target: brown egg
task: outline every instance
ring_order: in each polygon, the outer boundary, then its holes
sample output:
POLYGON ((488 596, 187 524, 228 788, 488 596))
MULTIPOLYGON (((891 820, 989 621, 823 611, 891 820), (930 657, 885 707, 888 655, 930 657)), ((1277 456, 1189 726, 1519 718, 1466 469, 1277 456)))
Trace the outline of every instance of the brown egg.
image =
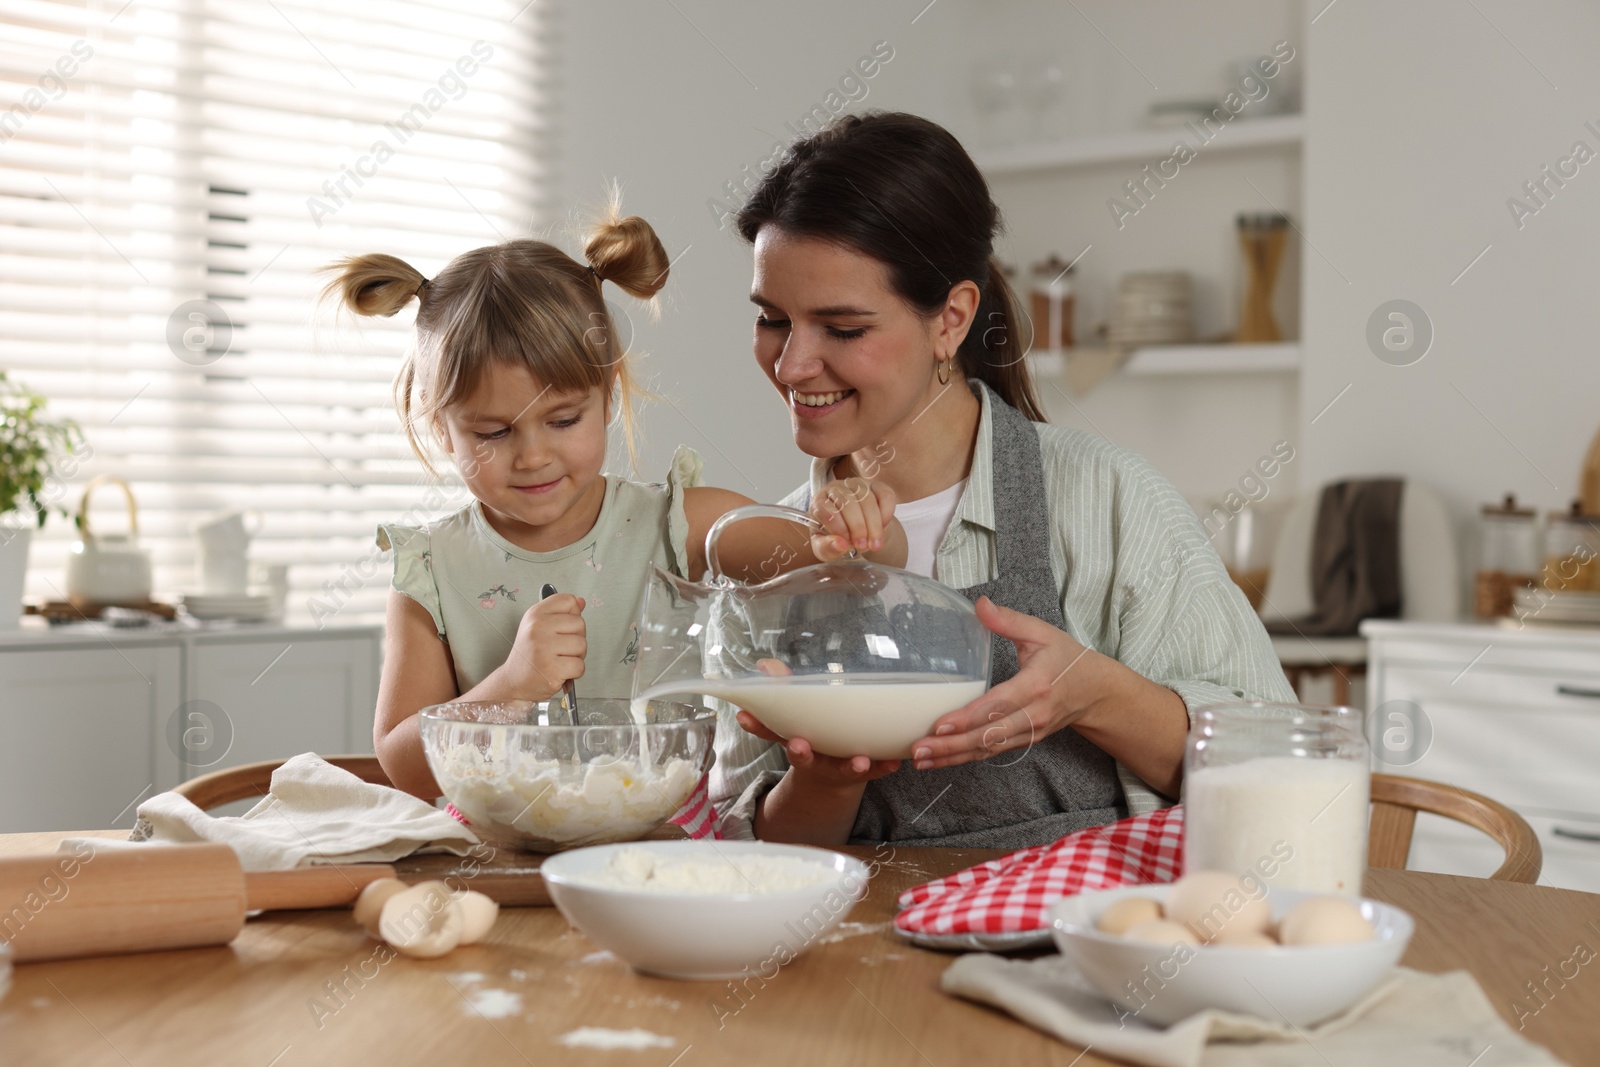
POLYGON ((496 901, 481 893, 469 890, 454 894, 453 900, 462 913, 463 923, 460 944, 470 945, 481 941, 491 930, 498 916, 499 906, 496 901))
POLYGON ((392 896, 407 889, 406 884, 399 879, 376 879, 364 886, 353 906, 353 918, 373 937, 379 937, 377 926, 384 902, 392 896))
POLYGON ((1182 944, 1194 946, 1200 945, 1198 939, 1188 927, 1164 919, 1151 919, 1140 923, 1128 929, 1123 936, 1133 940, 1149 942, 1165 945, 1182 944))
POLYGON ((1264 894, 1255 898, 1241 886, 1239 877, 1222 872, 1198 871, 1186 875, 1174 883, 1166 899, 1165 913, 1168 920, 1188 926, 1202 942, 1239 937, 1262 932, 1271 920, 1271 909, 1264 894))
POLYGON ((448 886, 440 881, 430 881, 417 884, 391 896, 383 903, 378 924, 380 936, 402 954, 419 958, 431 958, 443 955, 459 945, 464 925, 464 918, 460 907, 452 897, 448 886))
POLYGON ((1131 896, 1120 899, 1102 912, 1096 921, 1096 928, 1102 932, 1115 935, 1125 934, 1129 929, 1141 923, 1162 918, 1161 904, 1152 898, 1137 896, 1131 896))
POLYGON ((1281 942, 1286 945, 1326 945, 1350 943, 1370 940, 1376 935, 1373 926, 1361 913, 1356 903, 1346 898, 1328 896, 1308 898, 1296 905, 1282 919, 1279 924, 1281 942))

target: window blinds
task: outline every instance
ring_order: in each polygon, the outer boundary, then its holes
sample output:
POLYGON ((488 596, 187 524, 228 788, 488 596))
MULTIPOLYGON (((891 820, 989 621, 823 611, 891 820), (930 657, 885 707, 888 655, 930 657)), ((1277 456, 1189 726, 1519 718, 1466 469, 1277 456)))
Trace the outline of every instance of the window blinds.
MULTIPOLYGON (((384 250, 431 274, 462 250, 528 233, 542 213, 546 127, 543 5, 484 0, 467 5, 421 0, 114 0, 0 0, 0 366, 82 424, 88 444, 52 490, 59 503, 76 509, 84 480, 102 473, 127 479, 138 499, 140 539, 153 551, 157 595, 195 589, 193 519, 224 508, 254 508, 264 516, 251 558, 291 563, 291 614, 320 619, 381 609, 388 576, 372 545, 377 521, 426 518, 467 499, 459 485, 435 486, 408 450, 393 410, 390 385, 409 339, 411 311, 389 320, 352 320, 317 306, 318 268, 345 254, 384 250)), ((71 525, 55 517, 33 543, 28 593, 60 597, 71 525)), ((95 529, 122 529, 120 493, 95 503, 95 529)))

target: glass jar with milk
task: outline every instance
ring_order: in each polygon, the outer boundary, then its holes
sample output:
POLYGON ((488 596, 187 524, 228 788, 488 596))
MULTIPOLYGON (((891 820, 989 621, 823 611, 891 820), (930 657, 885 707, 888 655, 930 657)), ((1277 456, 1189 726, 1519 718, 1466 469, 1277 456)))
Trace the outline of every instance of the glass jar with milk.
POLYGON ((1258 703, 1221 704, 1198 709, 1187 743, 1183 792, 1185 811, 1184 869, 1249 874, 1270 886, 1358 896, 1366 864, 1371 760, 1363 729, 1363 714, 1358 708, 1258 703))

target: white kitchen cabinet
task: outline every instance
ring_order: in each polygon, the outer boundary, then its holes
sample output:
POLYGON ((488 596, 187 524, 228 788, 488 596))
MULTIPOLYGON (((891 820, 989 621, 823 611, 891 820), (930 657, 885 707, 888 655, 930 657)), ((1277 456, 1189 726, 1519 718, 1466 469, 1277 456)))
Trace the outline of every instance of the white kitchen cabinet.
MULTIPOLYGON (((1600 631, 1527 627, 1522 631, 1484 625, 1454 625, 1368 621, 1361 630, 1369 639, 1369 730, 1375 754, 1374 770, 1449 783, 1483 794, 1514 808, 1538 832, 1544 856, 1541 884, 1600 893, 1600 641, 1600 631)), ((1419 818, 1409 865, 1415 869, 1484 876, 1500 865, 1500 848, 1482 834, 1441 818, 1419 818)))
POLYGON ((0 634, 0 832, 131 827, 137 802, 195 775, 230 766, 311 751, 329 753, 372 752, 372 726, 381 656, 382 625, 359 623, 323 628, 263 624, 195 628, 174 624, 137 631, 87 625, 50 629, 40 626, 0 634))
POLYGON ((165 722, 181 703, 181 650, 174 645, 125 643, 118 646, 103 644, 39 649, 4 649, 0 655, 0 832, 79 829, 131 825, 135 803, 180 781, 179 757, 164 741, 165 722))
POLYGON ((371 752, 378 665, 378 644, 368 636, 318 640, 283 632, 267 640, 212 638, 197 639, 186 672, 186 700, 193 704, 192 713, 210 717, 229 734, 225 751, 216 734, 205 747, 194 745, 185 750, 184 778, 219 768, 313 751, 328 754, 371 752))

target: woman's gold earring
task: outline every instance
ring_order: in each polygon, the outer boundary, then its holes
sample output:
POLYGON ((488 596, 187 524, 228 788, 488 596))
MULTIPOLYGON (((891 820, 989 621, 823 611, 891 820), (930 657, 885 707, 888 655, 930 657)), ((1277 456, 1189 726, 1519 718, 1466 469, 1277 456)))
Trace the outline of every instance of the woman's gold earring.
POLYGON ((938 380, 941 385, 948 385, 951 378, 951 369, 952 359, 943 359, 938 361, 936 371, 938 380))

